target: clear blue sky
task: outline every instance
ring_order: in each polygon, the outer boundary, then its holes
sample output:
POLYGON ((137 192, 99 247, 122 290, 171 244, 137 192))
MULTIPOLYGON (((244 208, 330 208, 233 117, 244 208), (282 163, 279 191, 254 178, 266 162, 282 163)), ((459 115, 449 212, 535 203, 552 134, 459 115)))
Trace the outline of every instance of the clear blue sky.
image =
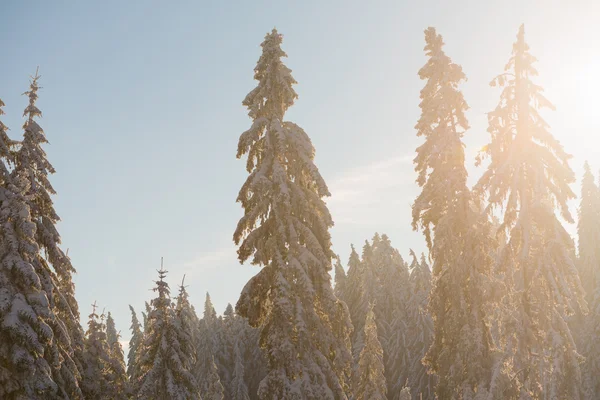
POLYGON ((482 172, 471 166, 477 149, 488 140, 485 114, 495 106, 499 93, 487 83, 505 67, 519 24, 526 23, 526 37, 539 61, 540 81, 559 111, 546 114, 555 134, 575 157, 572 165, 579 176, 586 157, 597 171, 600 125, 597 118, 600 60, 599 7, 590 2, 532 1, 438 1, 414 2, 395 1, 219 2, 197 1, 5 2, 0 5, 0 97, 7 103, 5 121, 13 138, 20 138, 28 78, 39 64, 42 77, 39 105, 44 114, 40 122, 50 142, 47 152, 58 173, 51 178, 58 193, 54 204, 63 221, 58 227, 77 270, 77 293, 84 325, 94 300, 113 313, 125 340, 129 340, 129 303, 139 311, 153 295, 151 289, 163 255, 173 291, 185 272, 192 300, 200 311, 206 290, 210 291, 219 314, 229 302, 235 303, 245 282, 257 271, 256 267, 238 265, 231 237, 242 210, 234 201, 245 176, 244 162, 235 158, 237 138, 251 124, 240 102, 254 86, 253 71, 265 33, 276 26, 282 34, 300 98, 287 116, 306 130, 317 148, 317 163, 334 196, 328 202, 336 224, 332 232, 335 249, 346 261, 351 241, 359 246, 376 231, 387 233, 405 257, 410 249, 425 250, 421 235, 410 230, 410 205, 417 193, 411 159, 419 142, 413 129, 419 114, 419 92, 423 84, 416 75, 423 62, 423 29, 434 25, 445 38, 447 53, 462 66, 470 80, 463 86, 472 127, 466 138, 470 169, 473 181, 482 172))

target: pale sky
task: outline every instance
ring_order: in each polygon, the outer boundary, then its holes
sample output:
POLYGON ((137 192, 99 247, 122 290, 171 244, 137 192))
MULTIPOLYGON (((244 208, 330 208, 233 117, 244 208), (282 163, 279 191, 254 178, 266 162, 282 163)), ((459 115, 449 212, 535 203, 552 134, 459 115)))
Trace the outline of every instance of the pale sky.
POLYGON ((243 211, 234 199, 246 176, 244 161, 235 159, 238 136, 251 125, 241 101, 254 86, 253 73, 264 35, 275 26, 284 36, 285 63, 292 69, 299 98, 286 117, 307 131, 317 150, 316 163, 334 195, 327 201, 336 224, 332 231, 334 250, 347 260, 350 242, 358 247, 376 231, 389 234, 393 244, 408 260, 408 250, 424 251, 423 237, 410 228, 410 205, 418 192, 411 160, 420 141, 415 136, 421 82, 416 73, 425 61, 423 30, 432 25, 444 36, 446 53, 463 68, 469 79, 463 86, 471 128, 465 136, 472 183, 483 172, 473 166, 477 149, 488 141, 486 113, 495 107, 500 91, 487 85, 506 65, 520 23, 526 24, 526 39, 538 60, 539 82, 558 111, 544 113, 554 134, 574 157, 571 164, 580 179, 584 159, 589 159, 595 172, 600 168, 600 122, 598 116, 600 84, 600 8, 595 1, 397 1, 215 2, 202 1, 4 2, 0 5, 0 97, 6 102, 4 121, 12 138, 20 138, 28 78, 40 65, 41 83, 39 106, 45 116, 39 121, 48 138, 47 154, 58 172, 50 179, 58 192, 54 204, 62 220, 58 228, 79 275, 74 279, 84 326, 94 301, 112 312, 125 341, 129 339, 129 304, 142 311, 163 256, 174 296, 184 273, 194 306, 200 311, 207 290, 220 314, 228 302, 235 304, 242 286, 259 269, 238 264, 231 236, 243 211))

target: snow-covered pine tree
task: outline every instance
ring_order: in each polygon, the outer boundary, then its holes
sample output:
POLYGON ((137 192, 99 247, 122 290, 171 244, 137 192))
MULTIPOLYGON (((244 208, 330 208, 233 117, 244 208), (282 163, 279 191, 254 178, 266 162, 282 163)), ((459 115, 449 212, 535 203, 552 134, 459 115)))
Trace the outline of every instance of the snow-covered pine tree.
POLYGON ((224 389, 224 398, 231 398, 232 382, 235 364, 234 344, 237 339, 237 320, 239 317, 235 315, 232 305, 228 303, 221 319, 218 331, 218 348, 215 353, 216 362, 220 379, 224 389))
POLYGON ((115 323, 110 312, 108 312, 106 318, 106 330, 107 342, 110 348, 113 344, 118 342, 118 339, 119 335, 116 329, 115 323))
POLYGON ((364 346, 361 351, 357 367, 355 372, 353 393, 355 399, 376 400, 386 400, 387 387, 384 373, 383 350, 378 338, 377 327, 372 304, 367 312, 366 321, 364 327, 364 346))
POLYGON ((585 359, 582 370, 583 388, 583 399, 588 400, 595 399, 600 391, 600 343, 594 339, 600 337, 600 190, 596 184, 588 163, 585 162, 581 200, 578 212, 578 225, 579 267, 581 279, 585 289, 590 311, 577 325, 579 329, 579 346, 585 359))
POLYGON ((181 327, 181 325, 175 315, 175 310, 171 303, 169 286, 164 279, 168 271, 164 270, 161 265, 159 272, 159 280, 155 282, 157 286, 153 289, 158 295, 151 302, 151 309, 147 317, 147 324, 138 361, 138 365, 140 376, 136 390, 135 399, 163 399, 186 400, 200 399, 198 384, 189 369, 191 364, 190 356, 193 352, 193 345, 189 336, 181 327))
POLYGON ((200 323, 194 307, 190 302, 189 297, 184 283, 185 275, 179 288, 179 293, 176 302, 176 315, 182 328, 191 338, 193 346, 193 354, 189 354, 193 359, 193 364, 195 364, 196 358, 196 345, 199 334, 199 323, 200 323))
POLYGON ((107 380, 109 384, 108 398, 118 400, 124 400, 128 399, 129 389, 130 389, 127 375, 123 349, 119 341, 120 335, 115 326, 114 320, 110 312, 108 312, 106 322, 106 336, 108 348, 109 362, 106 368, 107 380))
POLYGON ((194 373, 199 386, 201 397, 205 400, 223 400, 225 390, 223 386, 218 373, 219 369, 215 362, 215 354, 219 347, 218 336, 219 320, 211 300, 209 293, 207 293, 204 305, 203 319, 199 321, 198 337, 196 346, 197 350, 197 358, 194 369, 194 373))
POLYGON ((434 324, 434 340, 426 356, 427 366, 439 377, 436 389, 437 397, 469 399, 483 395, 489 386, 493 347, 487 323, 485 289, 489 284, 492 264, 491 253, 486 247, 491 244, 487 223, 472 206, 473 200, 467 185, 467 175, 462 137, 469 126, 464 113, 468 106, 457 86, 466 79, 461 67, 453 62, 443 51, 443 39, 431 26, 425 32, 427 63, 419 70, 419 77, 426 82, 420 96, 421 115, 416 125, 417 135, 426 139, 417 149, 417 155, 414 161, 418 176, 417 183, 423 189, 413 205, 413 228, 423 230, 433 262, 433 284, 429 307, 434 324))
MULTIPOLYGON (((363 245, 362 256, 357 272, 352 281, 357 283, 357 288, 354 289, 354 297, 353 312, 351 312, 351 321, 353 328, 352 347, 352 351, 355 368, 356 368, 360 354, 364 345, 364 327, 367 314, 371 304, 375 303, 379 295, 380 289, 378 278, 375 272, 374 261, 373 247, 369 241, 365 239, 365 244, 363 245)), ((373 237, 379 240, 378 233, 373 237)))
POLYGON ((46 399, 83 399, 79 385, 80 371, 75 362, 67 325, 56 308, 56 301, 61 299, 59 283, 44 259, 40 257, 37 243, 36 226, 31 214, 30 180, 22 169, 9 174, 4 161, 13 162, 13 154, 9 151, 13 143, 7 136, 5 126, 0 123, 0 178, 1 182, 0 189, 0 398, 41 400, 46 399))
POLYGON ((132 334, 129 344, 127 368, 127 373, 131 386, 135 387, 138 376, 137 369, 137 365, 140 348, 142 344, 143 338, 142 326, 138 319, 135 311, 133 307, 129 305, 132 317, 132 322, 130 327, 132 334))
POLYGON ((433 340, 434 332, 433 321, 427 311, 428 298, 431 290, 431 273, 424 255, 422 255, 419 263, 414 252, 410 250, 413 261, 411 265, 410 284, 410 288, 411 292, 408 304, 409 308, 407 317, 408 325, 408 353, 410 356, 410 364, 408 368, 408 383, 415 394, 420 394, 423 400, 434 400, 435 379, 435 375, 428 374, 427 370, 422 361, 433 340))
POLYGON ((351 335, 352 351, 354 362, 358 360, 362 346, 357 346, 357 342, 360 342, 364 331, 363 327, 367 309, 363 294, 364 265, 361 260, 353 245, 351 243, 351 252, 348 263, 348 271, 346 281, 344 298, 349 310, 353 330, 351 335))
POLYGON ((492 80, 492 86, 499 85, 503 88, 499 104, 488 116, 491 143, 484 148, 484 155, 491 157, 489 165, 476 189, 488 191, 489 211, 496 207, 504 210, 502 228, 510 234, 500 260, 498 269, 504 272, 510 288, 506 300, 511 310, 510 323, 504 325, 505 350, 508 358, 503 364, 512 367, 510 385, 503 396, 514 395, 519 398, 560 398, 579 399, 581 376, 579 364, 581 360, 565 318, 585 307, 582 287, 572 258, 574 243, 556 215, 556 207, 566 222, 573 223, 567 202, 575 197, 569 185, 574 181, 574 174, 568 164, 570 156, 548 130, 548 126, 539 113, 540 108, 554 108, 542 94, 543 89, 530 79, 538 74, 533 64, 536 60, 529 52, 522 25, 519 30, 512 54, 503 74, 492 80))
POLYGON ((383 349, 386 381, 388 385, 387 395, 391 398, 395 398, 406 381, 410 367, 410 359, 407 346, 408 340, 408 323, 407 306, 410 296, 408 268, 397 249, 393 248, 389 238, 385 233, 380 236, 376 234, 373 240, 373 259, 370 266, 377 281, 377 288, 374 295, 376 320, 378 328, 378 335, 383 349))
POLYGON ((84 349, 85 368, 82 375, 82 390, 86 400, 108 400, 113 398, 114 391, 109 380, 108 371, 110 363, 110 351, 107 340, 106 331, 103 321, 104 316, 99 316, 96 312, 96 302, 92 306, 92 313, 89 315, 88 328, 85 336, 84 349))
POLYGON ((234 236, 240 262, 251 259, 252 264, 264 266, 260 272, 247 283, 237 304, 238 313, 247 318, 252 326, 262 326, 261 346, 266 349, 268 361, 268 374, 260 386, 259 395, 260 399, 346 399, 347 382, 345 378, 350 367, 349 337, 351 326, 346 306, 334 296, 330 275, 332 254, 330 236, 328 230, 334 223, 322 198, 329 195, 329 191, 314 162, 315 150, 308 136, 298 125, 284 120, 285 111, 294 103, 297 95, 292 86, 296 83, 289 70, 280 60, 287 55, 281 48, 282 36, 274 29, 265 37, 254 77, 259 83, 243 101, 253 122, 252 127, 240 136, 237 158, 248 155, 246 167, 250 175, 242 187, 237 199, 246 211, 237 226, 234 236))
MULTIPOLYGON (((42 147, 47 141, 45 133, 35 120, 43 115, 36 105, 39 87, 38 82, 40 77, 36 70, 36 74, 32 79, 29 90, 24 93, 29 99, 29 103, 24 112, 26 120, 23 126, 24 134, 19 148, 15 155, 15 168, 12 173, 30 180, 27 196, 31 212, 31 219, 36 225, 36 242, 45 255, 45 262, 49 262, 55 273, 59 288, 54 294, 55 306, 58 314, 67 327, 71 342, 71 348, 74 353, 73 358, 80 372, 83 368, 83 359, 84 335, 80 320, 79 308, 75 296, 75 288, 73 283, 72 276, 76 271, 72 265, 70 259, 60 248, 61 238, 55 225, 61 220, 54 209, 51 196, 57 194, 49 181, 49 175, 55 173, 54 168, 46 158, 46 154, 42 147)), ((76 372, 75 377, 80 376, 76 372)))
POLYGON ((248 389, 248 387, 245 382, 245 377, 244 358, 241 347, 241 338, 238 336, 235 341, 234 348, 234 365, 232 378, 229 391, 230 395, 229 400, 250 400, 248 389))

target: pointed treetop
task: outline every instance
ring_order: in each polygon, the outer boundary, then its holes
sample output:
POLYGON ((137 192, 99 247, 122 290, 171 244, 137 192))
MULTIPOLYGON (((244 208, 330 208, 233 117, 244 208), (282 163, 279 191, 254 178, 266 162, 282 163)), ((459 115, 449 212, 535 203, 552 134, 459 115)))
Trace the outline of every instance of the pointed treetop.
POLYGON ((92 305, 92 315, 96 315, 97 302, 95 300, 94 303, 92 305))
POLYGON ((38 98, 37 91, 41 88, 38 84, 38 81, 41 76, 38 74, 39 68, 38 67, 34 76, 31 76, 30 89, 22 94, 27 95, 29 99, 29 104, 24 111, 23 116, 28 116, 29 122, 33 121, 33 118, 41 116, 41 112, 35 105, 35 103, 38 98))
POLYGON ((262 53, 256 65, 254 78, 259 82, 256 88, 250 92, 244 100, 242 104, 249 109, 249 115, 252 119, 263 118, 271 119, 275 118, 282 120, 285 112, 289 107, 293 105, 298 96, 292 86, 297 83, 291 74, 291 70, 284 65, 280 58, 287 57, 287 55, 281 48, 283 37, 275 28, 266 35, 264 40, 261 45, 262 49, 262 53))

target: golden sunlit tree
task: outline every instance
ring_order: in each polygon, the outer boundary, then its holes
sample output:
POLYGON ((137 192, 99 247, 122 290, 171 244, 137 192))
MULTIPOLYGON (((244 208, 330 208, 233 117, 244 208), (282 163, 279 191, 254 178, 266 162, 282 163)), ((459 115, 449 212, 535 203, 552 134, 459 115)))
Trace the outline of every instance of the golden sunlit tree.
POLYGON ((421 92, 421 116, 416 126, 418 136, 426 140, 417 150, 415 161, 418 177, 417 182, 423 190, 412 205, 413 228, 423 230, 433 262, 433 284, 428 308, 434 323, 434 338, 424 360, 430 371, 438 376, 436 394, 439 399, 467 399, 480 398, 488 389, 492 359, 492 340, 487 322, 486 289, 490 284, 492 263, 490 246, 494 243, 490 238, 489 225, 473 205, 472 195, 467 185, 467 175, 462 137, 469 126, 464 113, 468 107, 458 86, 466 79, 461 67, 453 62, 443 51, 443 40, 433 27, 425 30, 427 63, 419 70, 419 77, 427 82, 421 92))
POLYGON ((250 259, 252 264, 263 266, 260 272, 247 283, 237 304, 238 313, 249 319, 250 325, 262 328, 260 344, 265 349, 268 362, 268 373, 259 386, 259 398, 264 399, 347 399, 347 378, 350 365, 349 336, 351 328, 347 307, 334 296, 330 274, 333 255, 329 229, 334 224, 323 198, 330 195, 328 188, 314 163, 315 150, 308 135, 297 125, 283 119, 286 111, 298 96, 292 87, 296 82, 280 58, 287 56, 281 48, 282 36, 274 29, 265 38, 254 76, 258 84, 243 101, 253 122, 251 127, 239 137, 237 158, 247 155, 246 167, 249 176, 240 191, 237 200, 243 205, 244 213, 237 226, 234 236, 240 262, 250 259))
POLYGON ((539 114, 540 109, 554 107, 542 94, 542 88, 531 80, 538 73, 533 65, 536 59, 531 55, 521 25, 511 56, 503 74, 493 80, 491 84, 503 87, 499 104, 488 116, 491 141, 484 149, 484 155, 489 156, 490 162, 476 189, 488 191, 489 213, 496 209, 504 210, 500 230, 508 233, 508 242, 501 253, 498 268, 510 290, 504 299, 508 313, 503 320, 500 343, 505 351, 504 368, 509 368, 510 384, 506 389, 504 398, 524 398, 579 399, 581 376, 579 364, 581 360, 566 321, 567 317, 585 306, 582 288, 572 256, 574 248, 573 241, 558 218, 556 211, 569 223, 574 222, 566 203, 575 196, 569 185, 574 181, 574 174, 568 164, 570 157, 549 131, 549 127, 539 114))

